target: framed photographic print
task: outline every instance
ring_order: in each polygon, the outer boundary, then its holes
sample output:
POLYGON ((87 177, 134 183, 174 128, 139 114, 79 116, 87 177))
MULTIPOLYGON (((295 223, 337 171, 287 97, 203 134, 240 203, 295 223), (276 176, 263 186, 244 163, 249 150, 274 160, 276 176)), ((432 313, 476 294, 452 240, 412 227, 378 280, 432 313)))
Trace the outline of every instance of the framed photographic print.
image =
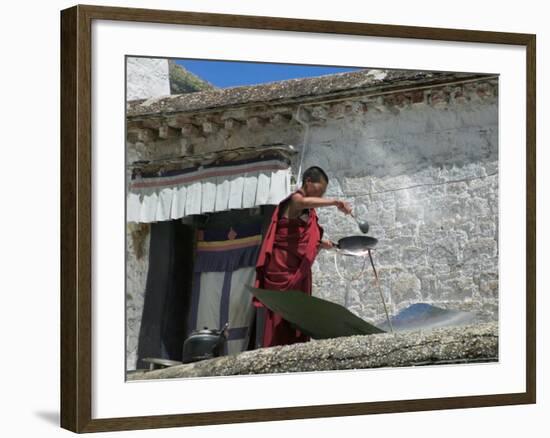
POLYGON ((76 6, 61 12, 61 202, 61 426, 77 433, 535 403, 535 300, 535 35, 524 34, 248 16, 86 6, 76 6))

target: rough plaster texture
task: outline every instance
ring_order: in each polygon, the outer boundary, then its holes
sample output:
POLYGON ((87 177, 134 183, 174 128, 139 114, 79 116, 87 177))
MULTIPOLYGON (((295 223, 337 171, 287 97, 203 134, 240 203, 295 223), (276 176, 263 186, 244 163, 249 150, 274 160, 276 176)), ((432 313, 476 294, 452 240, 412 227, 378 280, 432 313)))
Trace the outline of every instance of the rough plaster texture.
POLYGON ((150 237, 150 226, 147 224, 131 224, 126 225, 126 239, 127 243, 126 262, 126 345, 126 365, 127 369, 135 369, 137 357, 138 340, 143 307, 148 264, 148 260, 150 237))
POLYGON ((129 57, 127 60, 127 100, 146 99, 154 97, 170 95, 169 68, 167 59, 143 58, 133 58, 129 57))
MULTIPOLYGON (((360 219, 367 219, 371 226, 368 234, 380 239, 377 248, 373 253, 383 292, 392 314, 415 302, 427 302, 443 307, 474 311, 481 320, 496 320, 498 312, 498 120, 496 105, 470 103, 453 106, 437 111, 428 106, 420 105, 397 113, 382 112, 359 119, 351 119, 311 128, 311 139, 304 160, 304 168, 315 163, 328 170, 332 178, 326 196, 342 197, 353 204, 360 219)), ((383 309, 371 268, 368 264, 362 276, 349 284, 338 276, 334 264, 334 252, 322 251, 314 267, 314 295, 344 304, 347 292, 349 308, 363 318, 377 321, 383 318, 383 309)), ((319 209, 319 216, 329 238, 335 241, 344 236, 360 233, 355 222, 331 209, 319 209)), ((337 256, 338 265, 352 277, 361 272, 363 260, 337 256)))

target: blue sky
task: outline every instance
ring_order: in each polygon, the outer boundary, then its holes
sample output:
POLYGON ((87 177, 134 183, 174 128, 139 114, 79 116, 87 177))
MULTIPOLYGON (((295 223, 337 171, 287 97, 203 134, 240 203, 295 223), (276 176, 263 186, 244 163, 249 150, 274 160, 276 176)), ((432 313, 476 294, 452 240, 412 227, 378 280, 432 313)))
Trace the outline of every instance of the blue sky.
POLYGON ((348 67, 305 66, 303 65, 281 64, 229 61, 180 60, 173 60, 178 64, 182 66, 189 71, 216 86, 220 88, 244 85, 250 85, 289 79, 324 75, 342 72, 359 70, 358 68, 348 67))

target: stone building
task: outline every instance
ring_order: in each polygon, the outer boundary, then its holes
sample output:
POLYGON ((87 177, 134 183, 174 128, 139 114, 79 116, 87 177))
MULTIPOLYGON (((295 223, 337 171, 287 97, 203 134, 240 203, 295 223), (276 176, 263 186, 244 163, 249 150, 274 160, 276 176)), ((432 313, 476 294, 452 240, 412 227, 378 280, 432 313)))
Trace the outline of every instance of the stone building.
MULTIPOLYGON (((346 199, 353 205, 357 216, 370 222, 369 234, 380 240, 373 256, 391 314, 417 302, 474 312, 481 321, 498 320, 498 77, 487 74, 366 70, 354 72, 130 101, 127 106, 127 369, 135 369, 140 344, 164 344, 146 353, 165 357, 174 356, 190 326, 189 309, 200 305, 192 301, 200 274, 213 287, 200 291, 203 295, 211 293, 220 299, 227 315, 234 310, 217 288, 227 290, 227 277, 209 277, 196 266, 217 263, 212 257, 200 260, 204 234, 227 227, 230 242, 238 224, 250 224, 262 232, 274 206, 291 191, 304 168, 317 164, 327 171, 330 181, 326 196, 346 199)), ((315 264, 313 294, 344 305, 364 319, 375 322, 382 320, 383 310, 369 265, 363 270, 363 259, 337 256, 333 251, 321 251, 315 264), (335 263, 346 278, 339 277, 335 263)), ((360 233, 354 220, 332 208, 318 209, 320 223, 331 240, 360 233)), ((254 251, 242 266, 244 283, 251 280, 254 251)))

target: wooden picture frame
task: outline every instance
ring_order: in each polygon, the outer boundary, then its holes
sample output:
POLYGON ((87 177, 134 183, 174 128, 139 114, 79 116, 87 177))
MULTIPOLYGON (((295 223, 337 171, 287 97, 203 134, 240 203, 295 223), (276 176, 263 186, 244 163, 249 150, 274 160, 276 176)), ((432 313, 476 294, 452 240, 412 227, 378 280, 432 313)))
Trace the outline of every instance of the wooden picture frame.
POLYGON ((536 125, 536 74, 536 35, 526 34, 310 20, 283 18, 88 6, 80 5, 61 11, 61 385, 61 427, 78 433, 281 420, 478 407, 536 403, 536 155, 535 151, 536 125), (526 170, 526 321, 525 392, 452 397, 292 407, 115 418, 92 418, 92 183, 92 98, 91 81, 92 59, 92 24, 93 20, 103 20, 187 25, 364 36, 523 46, 526 50, 526 170))

